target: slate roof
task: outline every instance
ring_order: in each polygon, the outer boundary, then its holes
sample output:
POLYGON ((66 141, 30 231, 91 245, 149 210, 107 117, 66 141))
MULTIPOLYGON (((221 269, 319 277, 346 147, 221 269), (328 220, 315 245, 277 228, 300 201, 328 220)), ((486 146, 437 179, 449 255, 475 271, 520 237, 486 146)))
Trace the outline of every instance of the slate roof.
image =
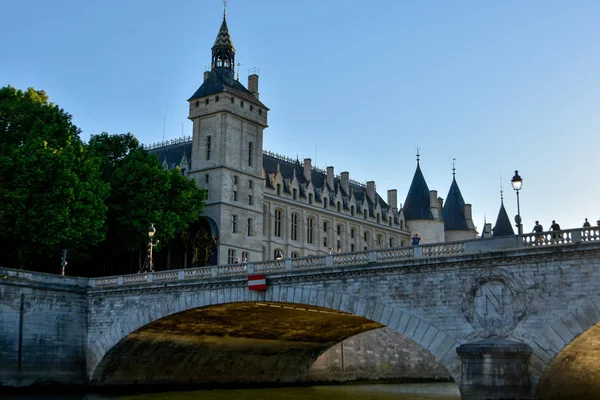
POLYGON ((429 189, 420 168, 420 165, 417 161, 417 167, 408 193, 402 209, 406 220, 430 220, 434 219, 430 209, 430 198, 429 189))
POLYGON ((166 160, 169 169, 172 169, 179 165, 181 161, 184 153, 189 163, 191 163, 192 140, 187 142, 185 142, 173 145, 169 145, 152 149, 147 152, 151 153, 156 155, 158 159, 161 164, 166 160))
MULTIPOLYGON (((368 209, 369 216, 374 217, 374 211, 378 203, 381 209, 383 219, 387 219, 388 215, 388 205, 379 194, 376 193, 376 201, 373 203, 367 195, 365 186, 349 181, 349 193, 345 193, 341 185, 340 177, 334 177, 334 188, 328 186, 329 204, 334 206, 335 197, 336 192, 340 189, 342 196, 344 209, 350 209, 349 200, 353 194, 357 208, 356 213, 363 213, 364 211, 361 207, 366 198, 368 209)), ((287 180, 291 181, 294 174, 298 183, 300 197, 307 198, 306 191, 309 182, 304 178, 304 169, 299 160, 293 161, 281 159, 266 152, 263 155, 263 168, 266 174, 276 174, 278 166, 280 172, 284 179, 284 192, 290 192, 287 180)), ((315 190, 315 201, 322 201, 322 190, 326 184, 327 178, 326 172, 312 167, 310 180, 315 190)), ((393 215, 395 225, 398 224, 398 215, 393 215)), ((266 186, 272 188, 270 184, 270 179, 266 179, 266 186)))
POLYGON ((235 48, 232 41, 228 28, 226 21, 226 17, 224 15, 223 21, 213 46, 213 48, 221 46, 227 47, 231 47, 235 52, 235 48))
POLYGON ((261 102, 237 80, 235 80, 230 72, 224 69, 216 68, 209 72, 208 77, 197 90, 188 100, 188 101, 218 93, 227 92, 259 106, 267 110, 269 109, 261 102))
POLYGON ((453 175, 453 180, 447 196, 447 198, 443 208, 441 216, 444 221, 444 228, 446 231, 461 230, 470 230, 464 213, 465 202, 454 176, 453 175))
POLYGON ((497 219, 495 225, 493 229, 493 235, 494 237, 515 235, 515 234, 510 220, 504 206, 503 201, 501 201, 501 205, 497 219))

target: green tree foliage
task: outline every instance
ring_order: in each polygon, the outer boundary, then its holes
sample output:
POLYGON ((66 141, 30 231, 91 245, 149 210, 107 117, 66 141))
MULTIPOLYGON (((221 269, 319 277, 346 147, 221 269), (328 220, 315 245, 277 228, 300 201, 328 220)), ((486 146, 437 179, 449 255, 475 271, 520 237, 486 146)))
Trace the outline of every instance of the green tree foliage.
POLYGON ((131 273, 138 269, 146 250, 148 226, 153 222, 156 229, 155 239, 160 241, 157 250, 164 246, 192 223, 197 220, 203 209, 205 193, 196 187, 195 182, 182 175, 179 169, 164 170, 158 159, 139 146, 138 142, 132 134, 111 135, 104 133, 91 137, 88 147, 91 152, 102 159, 103 170, 102 174, 110 185, 110 194, 108 198, 107 237, 102 247, 103 249, 97 260, 103 259, 103 274, 131 273), (136 255, 136 263, 131 263, 131 253, 136 255))
POLYGON ((103 228, 107 208, 104 202, 108 194, 108 185, 101 180, 100 160, 87 154, 86 148, 80 139, 80 131, 71 121, 70 115, 49 101, 45 93, 31 88, 24 92, 10 86, 0 89, 0 213, 2 224, 0 231, 0 265, 35 269, 50 272, 58 272, 59 266, 47 260, 58 260, 61 248, 80 249, 95 245, 104 238, 103 228))

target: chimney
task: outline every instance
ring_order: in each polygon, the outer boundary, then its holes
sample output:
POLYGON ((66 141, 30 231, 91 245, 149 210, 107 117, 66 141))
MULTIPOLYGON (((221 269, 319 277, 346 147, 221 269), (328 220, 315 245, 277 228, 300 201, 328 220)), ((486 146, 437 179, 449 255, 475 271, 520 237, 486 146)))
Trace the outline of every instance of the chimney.
POLYGON ((210 71, 205 71, 204 74, 204 80, 205 82, 208 78, 210 74, 210 71))
POLYGON ((437 198, 437 192, 436 190, 432 190, 429 192, 430 196, 430 200, 429 198, 430 206, 430 210, 432 214, 434 219, 438 219, 440 216, 438 199, 437 198))
POLYGON ((258 80, 259 76, 255 73, 248 76, 248 89, 257 99, 259 98, 258 87, 258 80))
POLYGON ((472 220, 472 205, 470 204, 465 204, 464 209, 464 213, 466 221, 467 220, 472 220))
POLYGON ((397 209, 397 189, 387 190, 387 197, 388 207, 392 208, 393 209, 397 209))
POLYGON ((327 184, 329 187, 329 189, 333 191, 334 189, 334 167, 332 166, 328 166, 327 169, 327 184))
POLYGON ((348 195, 350 194, 349 189, 349 172, 348 172, 345 171, 340 174, 341 181, 341 185, 344 192, 348 195))
POLYGON ((376 199, 375 193, 376 189, 375 188, 375 182, 373 181, 368 181, 367 184, 367 194, 372 202, 375 203, 375 197, 376 199))
POLYGON ((303 172, 304 178, 306 182, 310 182, 311 180, 311 170, 312 172, 311 159, 309 158, 305 158, 304 161, 304 168, 303 172))
POLYGON ((482 236, 482 238, 489 238, 493 236, 492 233, 492 224, 490 223, 485 223, 484 230, 482 236))

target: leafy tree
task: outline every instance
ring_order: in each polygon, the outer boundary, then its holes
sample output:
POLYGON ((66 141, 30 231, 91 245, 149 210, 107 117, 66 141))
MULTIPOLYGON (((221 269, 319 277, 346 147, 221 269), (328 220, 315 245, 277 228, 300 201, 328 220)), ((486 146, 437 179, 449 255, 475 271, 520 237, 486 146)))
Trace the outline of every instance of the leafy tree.
POLYGON ((72 250, 83 250, 100 242, 104 237, 102 228, 107 208, 104 202, 108 194, 108 186, 100 178, 100 159, 89 156, 80 138, 80 130, 72 123, 70 115, 50 101, 45 93, 31 88, 24 92, 9 86, 0 89, 0 214, 2 221, 0 232, 0 252, 2 265, 23 268, 33 268, 50 272, 58 272, 58 260, 61 248, 72 250))
POLYGON ((165 171, 157 158, 139 146, 137 139, 132 134, 111 135, 104 133, 91 137, 88 149, 103 160, 103 176, 111 186, 110 194, 107 200, 108 211, 107 218, 107 235, 100 258, 104 257, 103 273, 131 273, 139 267, 146 250, 148 226, 153 222, 156 229, 155 240, 159 240, 158 250, 186 229, 189 224, 197 220, 203 209, 205 192, 196 187, 195 182, 182 175, 178 168, 165 171), (137 253, 137 265, 125 265, 124 254, 137 253))

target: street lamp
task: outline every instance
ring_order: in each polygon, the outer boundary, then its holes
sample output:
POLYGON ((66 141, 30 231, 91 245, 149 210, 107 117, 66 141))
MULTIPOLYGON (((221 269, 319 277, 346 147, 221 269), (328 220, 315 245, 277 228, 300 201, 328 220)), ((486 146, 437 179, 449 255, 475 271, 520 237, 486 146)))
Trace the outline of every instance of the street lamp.
POLYGON ((518 229, 518 234, 521 235, 523 234, 522 222, 520 214, 519 193, 522 187, 523 178, 518 174, 518 170, 515 170, 515 174, 512 179, 511 182, 513 188, 516 192, 517 198, 517 208, 518 212, 515 218, 516 225, 518 229))
POLYGON ((147 264, 148 272, 153 272, 153 265, 152 254, 153 242, 152 240, 154 235, 156 231, 152 223, 151 223, 148 229, 148 235, 149 241, 148 245, 147 264))

